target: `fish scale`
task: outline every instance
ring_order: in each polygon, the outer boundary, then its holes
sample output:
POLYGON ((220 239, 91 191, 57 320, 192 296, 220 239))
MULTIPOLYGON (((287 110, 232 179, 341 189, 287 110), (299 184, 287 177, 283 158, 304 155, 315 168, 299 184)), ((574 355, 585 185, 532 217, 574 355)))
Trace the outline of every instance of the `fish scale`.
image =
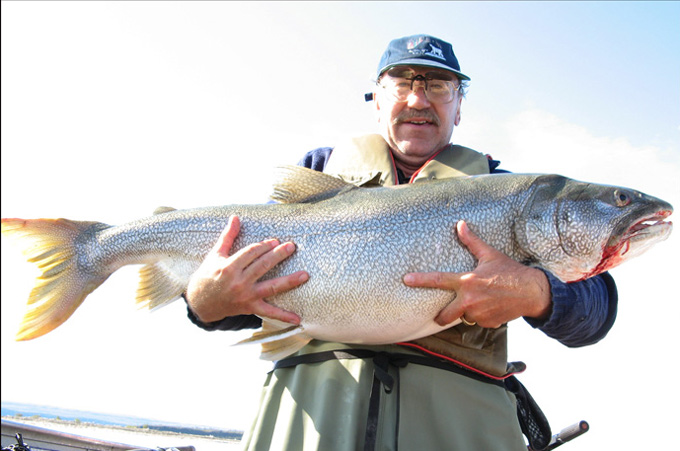
POLYGON ((262 343, 264 358, 277 359, 293 352, 313 338, 350 343, 386 344, 424 337, 445 329, 434 322, 434 317, 454 298, 456 293, 439 289, 407 287, 401 280, 406 273, 434 271, 463 272, 474 270, 476 260, 455 236, 455 224, 463 219, 482 240, 514 259, 549 271, 564 281, 581 280, 608 269, 669 236, 673 225, 663 220, 673 212, 669 203, 632 190, 580 182, 554 175, 526 174, 501 174, 430 181, 394 187, 358 188, 334 177, 303 168, 288 167, 273 192, 277 204, 210 207, 185 210, 162 208, 153 216, 118 226, 58 219, 2 219, 2 234, 26 240, 25 254, 45 270, 29 297, 28 308, 17 339, 31 339, 44 334, 63 323, 89 294, 120 267, 130 264, 143 264, 136 302, 155 308, 177 299, 185 290, 190 277, 214 245, 231 215, 241 218, 241 231, 233 245, 232 254, 247 245, 272 238, 296 243, 296 252, 264 276, 266 280, 305 269, 311 276, 305 284, 267 299, 270 303, 299 315, 302 323, 295 328, 264 318, 264 330, 245 342, 262 343))

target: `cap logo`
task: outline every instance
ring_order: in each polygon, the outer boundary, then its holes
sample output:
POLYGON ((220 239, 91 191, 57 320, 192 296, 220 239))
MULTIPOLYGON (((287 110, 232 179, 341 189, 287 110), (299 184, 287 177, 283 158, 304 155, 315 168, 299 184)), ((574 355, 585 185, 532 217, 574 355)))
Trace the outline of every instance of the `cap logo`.
POLYGON ((420 43, 422 43, 425 39, 425 38, 421 36, 414 39, 411 39, 407 44, 407 48, 410 52, 411 51, 417 47, 420 43))
POLYGON ((429 50, 425 48, 418 48, 426 39, 423 37, 419 37, 419 38, 412 40, 407 43, 407 48, 409 53, 416 57, 424 56, 428 56, 440 59, 445 61, 445 57, 443 53, 441 48, 433 41, 429 40, 426 42, 429 46, 429 50))
POLYGON ((444 60, 445 60, 445 58, 442 52, 441 48, 435 47, 431 42, 430 45, 431 48, 430 52, 427 52, 424 54, 428 55, 444 60))

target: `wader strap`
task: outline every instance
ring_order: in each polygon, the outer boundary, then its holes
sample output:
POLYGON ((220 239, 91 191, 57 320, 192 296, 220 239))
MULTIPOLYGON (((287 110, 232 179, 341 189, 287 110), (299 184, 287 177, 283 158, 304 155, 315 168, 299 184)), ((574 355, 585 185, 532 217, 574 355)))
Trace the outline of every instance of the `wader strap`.
MULTIPOLYGON (((391 394, 396 384, 397 390, 397 401, 395 434, 398 434, 399 426, 399 368, 403 368, 410 363, 427 366, 449 371, 472 378, 479 381, 505 388, 505 383, 501 380, 491 379, 446 361, 437 360, 429 357, 411 354, 382 352, 363 349, 341 349, 300 355, 283 359, 276 362, 273 370, 293 367, 299 364, 319 363, 331 360, 348 359, 365 359, 372 358, 374 365, 374 375, 369 402, 364 445, 364 451, 372 451, 376 447, 381 391, 381 384, 386 394, 391 394), (396 379, 389 374, 389 365, 397 368, 396 379)), ((397 436, 394 441, 397 443, 397 436)))
POLYGON ((364 445, 364 451, 372 451, 376 448, 381 393, 380 386, 384 386, 384 391, 388 394, 392 393, 396 381, 397 391, 395 433, 395 445, 398 441, 399 419, 399 369, 404 367, 410 362, 401 355, 384 352, 378 352, 373 359, 374 365, 374 377, 370 394, 365 436, 364 445), (388 371, 391 364, 397 368, 396 379, 391 376, 388 371))

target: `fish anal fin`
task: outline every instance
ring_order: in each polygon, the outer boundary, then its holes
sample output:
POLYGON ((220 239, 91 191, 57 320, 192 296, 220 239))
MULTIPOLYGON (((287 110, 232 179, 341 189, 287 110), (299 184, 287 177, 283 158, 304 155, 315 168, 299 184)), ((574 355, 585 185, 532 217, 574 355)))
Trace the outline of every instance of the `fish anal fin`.
POLYGON ((312 340, 312 337, 306 334, 303 326, 299 325, 294 325, 266 318, 263 318, 263 325, 262 329, 256 332, 250 337, 237 343, 237 345, 246 344, 262 344, 260 359, 273 361, 281 359, 296 352, 312 340))
POLYGON ((140 279, 136 295, 136 302, 140 308, 148 307, 152 311, 165 305, 179 298, 185 290, 188 283, 188 277, 194 270, 187 267, 186 261, 169 261, 162 261, 152 264, 146 265, 141 268, 139 273, 140 279))
POLYGON ((356 186, 337 177, 310 169, 298 166, 283 166, 278 168, 272 193, 269 197, 273 200, 280 203, 309 203, 316 202, 327 199, 357 188, 356 186))

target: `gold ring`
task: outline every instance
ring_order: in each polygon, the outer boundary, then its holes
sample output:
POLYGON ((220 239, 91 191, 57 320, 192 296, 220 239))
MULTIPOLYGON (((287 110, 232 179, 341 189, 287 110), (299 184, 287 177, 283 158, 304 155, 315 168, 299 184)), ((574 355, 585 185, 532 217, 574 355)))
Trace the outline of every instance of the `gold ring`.
POLYGON ((460 318, 464 325, 465 324, 467 326, 473 326, 477 324, 475 321, 470 321, 466 320, 465 315, 462 315, 460 318))

